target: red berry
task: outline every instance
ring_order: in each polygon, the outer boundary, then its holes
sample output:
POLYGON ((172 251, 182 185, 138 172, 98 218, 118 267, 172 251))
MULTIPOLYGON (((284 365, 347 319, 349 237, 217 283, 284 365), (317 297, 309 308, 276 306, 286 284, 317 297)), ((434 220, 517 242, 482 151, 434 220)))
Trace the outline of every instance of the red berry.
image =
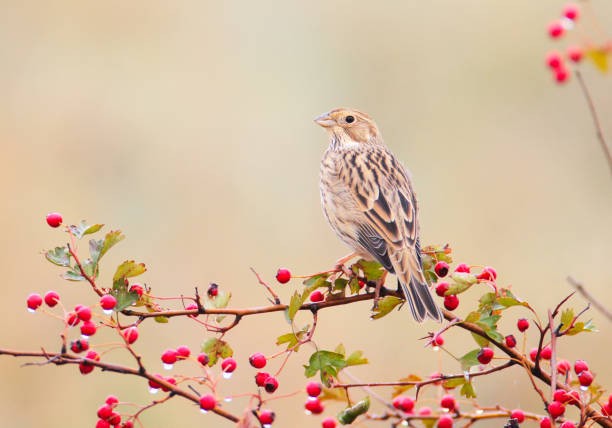
POLYGON ((573 391, 569 391, 568 396, 569 396, 568 403, 573 404, 577 404, 581 402, 580 394, 575 390, 571 390, 573 391))
POLYGON ((237 365, 236 361, 232 358, 231 357, 223 360, 221 364, 222 371, 225 373, 233 373, 237 366, 237 365))
MULTIPOLYGON (((188 305, 184 308, 187 310, 198 310, 198 308, 197 304, 193 303, 188 305)), ((193 315, 189 315, 187 316, 191 318, 195 318, 199 315, 197 314, 193 315)))
POLYGON ((265 385, 266 380, 271 376, 269 373, 265 372, 258 372, 255 376, 255 381, 257 386, 262 387, 266 386, 265 385))
MULTIPOLYGON (((84 361, 79 364, 79 369, 82 374, 87 374, 92 372, 95 366, 93 366, 90 362, 86 361, 84 361)), ((91 350, 90 349, 85 356, 85 358, 91 360, 95 361, 99 361, 100 360, 100 356, 99 355, 96 351, 91 350)))
POLYGON ((559 68, 554 71, 555 75, 555 80, 559 83, 564 83, 569 78, 569 74, 568 70, 562 67, 559 68))
POLYGON ((545 346, 541 351, 541 355, 542 359, 546 360, 550 360, 552 357, 552 350, 550 346, 545 346))
POLYGON ((96 333, 97 329, 97 327, 95 323, 91 321, 87 321, 82 324, 80 328, 81 334, 81 335, 86 336, 92 336, 96 333))
POLYGON ((603 415, 608 416, 612 416, 612 404, 608 403, 607 403, 603 405, 601 409, 603 415))
POLYGON ((525 416, 524 412, 520 409, 516 409, 511 411, 511 418, 515 419, 520 423, 524 422, 525 418, 525 416))
POLYGON ((447 310, 451 311, 456 309, 457 308, 459 304, 459 300, 457 296, 455 295, 448 295, 444 297, 444 306, 447 310))
POLYGON ((444 297, 446 292, 450 287, 449 283, 445 282, 440 282, 436 285, 435 290, 436 294, 441 297, 444 297))
POLYGON ((75 353, 78 353, 89 350, 89 343, 87 340, 83 339, 77 339, 79 340, 72 341, 70 345, 70 349, 75 353))
POLYGON ((582 371, 589 370, 588 364, 583 360, 576 360, 574 364, 574 370, 576 374, 580 374, 582 371))
POLYGON ((105 400, 105 403, 109 405, 109 406, 113 406, 117 404, 118 404, 119 401, 117 397, 113 395, 109 395, 105 400))
POLYGON ((573 422, 569 421, 565 421, 558 427, 561 428, 576 428, 576 426, 573 422))
POLYGON ((121 427, 122 428, 133 428, 134 426, 132 421, 125 421, 121 427))
POLYGON ((552 51, 547 54, 546 59, 546 63, 548 67, 554 70, 555 70, 562 66, 563 65, 563 61, 561 55, 556 51, 552 51))
POLYGON ((56 306, 59 301, 59 295, 57 292, 53 291, 48 291, 44 296, 44 300, 47 305, 47 306, 52 307, 56 306))
POLYGON ((55 228, 59 227, 62 223, 63 220, 61 214, 56 212, 52 212, 48 214, 47 213, 46 220, 47 224, 52 227, 55 228))
POLYGON ((95 428, 110 428, 111 426, 107 421, 100 419, 99 419, 96 424, 95 428))
POLYGON ((435 346, 441 346, 444 344, 444 340, 442 336, 443 335, 435 335, 432 340, 432 344, 435 346))
POLYGON ((555 391, 553 395, 553 400, 561 403, 565 403, 569 401, 571 397, 570 396, 565 390, 560 389, 555 391))
POLYGON ((121 422, 121 417, 118 413, 114 412, 113 411, 107 420, 113 427, 118 426, 121 422))
POLYGON ((592 373, 588 370, 584 370, 578 375, 578 379, 581 386, 583 387, 587 387, 591 385, 593 381, 594 377, 592 373))
POLYGON ((455 272, 471 273, 470 272, 470 268, 467 264, 463 263, 460 264, 455 267, 455 272))
MULTIPOLYGON (((154 380, 149 380, 148 383, 149 387, 153 390, 156 390, 161 388, 161 385, 154 380)), ((159 374, 155 374, 154 377, 159 379, 163 379, 163 377, 159 374)))
POLYGON ((555 419, 560 416, 564 414, 565 410, 565 406, 561 403, 557 401, 552 401, 548 406, 548 411, 554 420, 555 419))
POLYGON ((578 5, 569 3, 565 6, 563 10, 563 16, 570 20, 576 20, 579 16, 579 9, 578 5))
POLYGON ((449 271, 449 264, 443 261, 438 261, 434 267, 434 270, 437 276, 441 278, 446 276, 447 275, 449 271))
POLYGON ((216 401, 214 396, 210 394, 208 394, 200 397, 200 408, 205 411, 209 411, 214 409, 216 405, 216 401))
POLYGON ((207 291, 208 296, 212 298, 216 297, 218 294, 218 288, 219 286, 215 283, 211 283, 207 291))
POLYGON ((491 267, 487 266, 483 270, 477 277, 477 279, 488 281, 495 281, 497 277, 497 273, 495 269, 491 267))
POLYGON ((273 422, 275 418, 275 413, 269 410, 264 410, 259 413, 259 418, 260 422, 264 425, 271 425, 273 422))
POLYGON ((67 314, 66 318, 66 322, 68 326, 73 327, 79 324, 80 322, 80 320, 78 316, 75 312, 71 312, 67 314))
POLYGON ((177 347, 176 351, 177 353, 177 358, 180 359, 187 359, 190 355, 191 353, 190 348, 184 345, 180 345, 182 346, 177 347))
POLYGON ((33 293, 28 296, 27 300, 27 304, 28 310, 32 311, 32 312, 42 305, 43 298, 37 293, 33 293))
POLYGON ((322 428, 336 428, 337 424, 336 425, 336 420, 330 417, 326 417, 322 422, 322 428))
POLYGON ((415 403, 413 399, 409 397, 405 396, 397 396, 393 401, 393 406, 398 409, 401 410, 406 413, 410 413, 413 411, 415 403))
POLYGON ((137 327, 129 327, 122 332, 122 334, 124 338, 128 344, 132 344, 138 339, 139 335, 139 333, 137 327))
POLYGON ((143 287, 139 284, 134 284, 130 286, 129 291, 129 292, 138 294, 139 297, 142 297, 144 291, 143 287))
POLYGON ((170 366, 177 362, 178 354, 175 349, 168 349, 163 352, 163 353, 161 357, 162 362, 166 365, 170 366))
POLYGON ((551 418, 545 417, 540 420, 540 428, 552 428, 552 423, 550 419, 551 418))
POLYGON ((571 61, 577 63, 581 61, 583 57, 583 51, 580 47, 576 46, 571 46, 567 48, 567 55, 571 61))
POLYGON ((110 417, 113 412, 113 408, 109 405, 105 404, 98 408, 97 412, 97 416, 101 419, 106 420, 110 417))
MULTIPOLYGON (((171 377, 167 377, 169 378, 164 378, 165 381, 173 385, 176 385, 177 383, 176 379, 175 379, 171 377)), ((163 385, 161 385, 160 384, 162 391, 167 392, 170 390, 169 388, 163 385)))
POLYGON ((453 421, 452 417, 448 415, 444 415, 439 418, 437 423, 437 427, 440 428, 452 428, 453 426, 453 421))
POLYGON ((491 348, 485 347, 481 349, 477 355, 477 357, 478 361, 482 364, 488 364, 492 359, 494 355, 494 351, 491 348))
POLYGON ((209 362, 209 358, 207 354, 205 353, 200 353, 197 358, 198 362, 202 365, 204 366, 208 364, 209 362))
POLYGON ((557 372, 562 375, 564 375, 568 373, 571 369, 571 365, 568 360, 564 360, 562 359, 557 362, 557 372))
POLYGON ((530 324, 528 320, 524 318, 520 318, 517 322, 517 327, 520 332, 524 332, 525 331, 529 328, 530 324))
POLYGON ((558 38, 562 36, 565 30, 560 21, 554 21, 548 25, 548 34, 553 38, 558 38))
POLYGON ((103 310, 108 311, 114 309, 117 303, 117 301, 115 297, 111 295, 107 294, 107 295, 102 296, 100 300, 100 304, 103 310))
POLYGON ((515 347, 517 343, 516 339, 514 335, 507 335, 505 338, 505 342, 506 346, 510 348, 514 348, 515 347))
POLYGON ((264 385, 264 389, 269 393, 274 393, 277 389, 279 385, 278 381, 275 377, 271 376, 270 376, 265 380, 264 385))
POLYGON ((308 400, 305 404, 305 409, 311 413, 314 414, 319 414, 323 412, 324 411, 324 407, 321 402, 317 399, 312 399, 314 400, 308 400))
POLYGON ((532 348, 530 351, 529 355, 531 360, 535 362, 537 356, 538 350, 537 348, 532 348))
POLYGON ((448 394, 443 396, 440 402, 440 406, 443 408, 450 410, 448 411, 452 411, 455 409, 456 405, 456 401, 454 396, 450 394, 448 394))
POLYGON ((427 416, 432 414, 432 411, 430 407, 424 406, 419 409, 418 414, 421 416, 427 416))
POLYGON ((75 312, 79 319, 83 321, 90 321, 92 316, 92 312, 90 307, 84 306, 78 305, 80 306, 75 307, 75 312))
POLYGON ((364 280, 359 279, 358 281, 359 287, 359 289, 363 289, 365 287, 366 283, 364 280))
POLYGON ((324 295, 321 291, 317 290, 315 290, 315 291, 311 293, 310 298, 309 298, 311 302, 315 302, 314 303, 323 301, 325 299, 324 295))
POLYGON ((288 269, 284 268, 280 268, 277 272, 276 277, 277 281, 282 284, 284 284, 290 281, 291 277, 291 273, 288 269))
POLYGON ((79 369, 81 374, 85 375, 90 373, 94 370, 94 366, 83 363, 79 363, 79 369))
POLYGON ((267 364, 267 360, 265 356, 261 353, 253 353, 249 358, 249 363, 255 368, 259 369, 263 368, 267 364))
POLYGON ((306 391, 309 397, 317 397, 321 394, 322 390, 322 386, 320 382, 311 381, 307 383, 306 387, 306 391))

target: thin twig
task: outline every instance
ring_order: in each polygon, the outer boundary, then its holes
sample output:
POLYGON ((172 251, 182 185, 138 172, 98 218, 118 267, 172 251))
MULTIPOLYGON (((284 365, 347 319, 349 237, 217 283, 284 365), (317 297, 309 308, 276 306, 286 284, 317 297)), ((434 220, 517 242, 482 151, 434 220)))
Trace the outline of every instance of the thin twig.
POLYGON ((259 274, 251 267, 251 271, 253 272, 257 279, 260 285, 263 285, 272 296, 273 298, 273 302, 277 305, 281 303, 281 302, 278 296, 268 284, 264 281, 263 280, 259 274))
POLYGON ((609 321, 612 321, 612 312, 608 309, 598 300, 593 297, 585 288, 582 283, 581 283, 568 275, 567 280, 573 288, 581 294, 586 300, 592 304, 594 308, 601 312, 609 321))
POLYGON ((604 153, 605 158, 607 162, 611 173, 612 173, 612 154, 603 134, 602 128, 598 117, 596 109, 589 91, 584 81, 580 70, 576 69, 575 73, 587 103, 595 128, 597 137, 601 147, 604 153))

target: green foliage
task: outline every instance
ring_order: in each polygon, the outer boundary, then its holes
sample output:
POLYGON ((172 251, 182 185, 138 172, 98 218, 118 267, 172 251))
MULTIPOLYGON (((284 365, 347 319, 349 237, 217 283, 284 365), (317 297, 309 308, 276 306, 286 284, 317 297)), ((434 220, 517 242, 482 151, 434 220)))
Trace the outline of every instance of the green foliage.
POLYGON ((477 356, 480 351, 480 349, 475 349, 471 351, 470 351, 458 359, 464 372, 468 372, 471 367, 474 366, 479 365, 480 363, 477 358, 477 356))
POLYGON ((298 331, 287 333, 282 335, 277 338, 276 345, 288 344, 286 349, 291 349, 296 352, 299 350, 299 346, 296 346, 300 341, 304 339, 310 327, 308 324, 298 331))
POLYGON ((343 368, 356 365, 367 364, 368 360, 363 357, 362 351, 355 351, 346 359, 344 347, 340 344, 334 352, 330 351, 322 350, 317 351, 312 354, 309 360, 309 364, 304 366, 305 370, 305 375, 309 378, 315 375, 319 372, 322 383, 329 388, 332 379, 337 379, 339 373, 343 368))
POLYGON ((95 233, 101 229, 105 225, 101 224, 87 225, 84 219, 79 225, 69 225, 69 229, 74 236, 79 239, 86 235, 95 233))
POLYGON ((49 250, 45 253, 45 257, 52 263, 58 266, 65 267, 70 266, 70 254, 67 247, 63 246, 64 247, 57 247, 53 250, 49 250))
POLYGON ((113 277, 113 294, 117 300, 117 305, 115 310, 120 311, 133 304, 138 301, 139 298, 138 293, 128 291, 128 282, 127 278, 140 275, 146 271, 146 266, 142 263, 137 263, 132 260, 127 260, 117 267, 117 269, 113 277))
POLYGON ((347 425, 353 423, 357 417, 361 415, 366 413, 369 409, 370 405, 370 399, 368 395, 365 398, 354 405, 345 409, 340 412, 337 416, 338 421, 343 425, 347 425))
POLYGON ((301 292, 295 291, 291 298, 290 303, 285 313, 288 321, 292 322, 300 308, 305 302, 312 292, 317 289, 323 287, 329 288, 332 285, 327 281, 329 274, 327 273, 323 273, 309 278, 303 282, 305 286, 301 292))
MULTIPOLYGON (((395 397, 415 387, 413 386, 415 385, 401 385, 395 386, 391 397, 395 397)), ((422 378, 414 374, 409 374, 409 375, 400 379, 399 378, 399 382, 418 382, 422 381, 422 378)))
POLYGON ((587 322, 578 321, 573 308, 569 308, 562 311, 561 322, 558 328, 559 335, 565 335, 572 336, 584 332, 594 332, 598 331, 595 326, 591 320, 585 321, 587 322))
POLYGON ((224 359, 233 356, 233 350, 230 345, 226 342, 220 339, 216 338, 211 338, 205 342, 202 346, 202 352, 207 354, 209 359, 208 366, 210 367, 214 366, 217 362, 219 358, 224 359))
POLYGON ((397 305, 401 304, 404 300, 400 298, 390 295, 388 295, 378 301, 377 307, 373 309, 374 314, 370 317, 373 319, 379 319, 385 316, 391 312, 397 305))
POLYGON ((445 295, 454 295, 462 293, 469 289, 473 285, 477 283, 478 281, 475 275, 470 273, 462 272, 455 272, 449 276, 449 289, 445 293, 445 295))
POLYGON ((375 281, 381 279, 385 273, 385 271, 381 264, 375 261, 369 261, 361 259, 351 266, 351 269, 355 275, 358 275, 360 270, 362 271, 365 277, 369 281, 375 281))

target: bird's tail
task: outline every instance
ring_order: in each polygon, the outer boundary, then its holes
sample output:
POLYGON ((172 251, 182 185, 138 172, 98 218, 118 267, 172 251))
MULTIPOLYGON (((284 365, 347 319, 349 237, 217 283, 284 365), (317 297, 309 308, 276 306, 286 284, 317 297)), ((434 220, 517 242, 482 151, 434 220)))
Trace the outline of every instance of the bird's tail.
POLYGON ((417 257, 409 251, 403 251, 395 254, 390 254, 398 280, 399 288, 400 286, 411 310, 413 317, 417 322, 421 322, 427 317, 442 323, 443 318, 442 314, 435 301, 431 291, 428 285, 417 257))

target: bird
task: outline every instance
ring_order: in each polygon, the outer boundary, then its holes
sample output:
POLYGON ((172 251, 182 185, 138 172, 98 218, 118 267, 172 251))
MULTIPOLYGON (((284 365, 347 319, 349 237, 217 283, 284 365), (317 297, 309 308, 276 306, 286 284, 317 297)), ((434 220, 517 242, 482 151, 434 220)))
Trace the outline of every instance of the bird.
MULTIPOLYGON (((322 208, 328 222, 340 239, 352 249, 353 253, 337 261, 340 266, 355 256, 378 261, 386 271, 397 276, 397 280, 414 318, 420 324, 426 317, 442 322, 442 314, 434 299, 423 272, 419 236, 418 207, 409 172, 386 146, 376 123, 368 114, 354 109, 336 108, 315 118, 315 122, 326 130, 329 138, 329 145, 322 158, 320 170, 320 188, 322 208)), ((375 297, 375 306, 378 293, 379 283, 375 297)))

